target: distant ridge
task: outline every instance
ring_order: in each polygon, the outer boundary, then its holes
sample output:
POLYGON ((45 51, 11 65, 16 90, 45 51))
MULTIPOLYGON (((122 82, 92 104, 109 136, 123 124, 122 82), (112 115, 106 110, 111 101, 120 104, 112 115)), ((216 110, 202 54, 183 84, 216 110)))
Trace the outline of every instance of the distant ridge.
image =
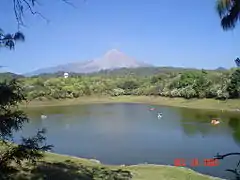
POLYGON ((24 76, 22 75, 17 74, 9 72, 1 72, 0 75, 0 79, 2 80, 6 80, 15 79, 24 78, 24 76))
POLYGON ((227 70, 227 69, 223 67, 219 67, 215 70, 227 70))
MULTIPOLYGON (((177 73, 181 73, 189 71, 202 71, 202 69, 191 68, 179 67, 164 66, 160 67, 149 67, 129 68, 122 68, 110 70, 102 70, 97 72, 87 73, 71 73, 71 77, 84 76, 123 76, 128 75, 141 77, 139 76, 150 76, 159 74, 164 73, 172 73, 176 72, 177 73)), ((46 78, 57 77, 63 77, 63 73, 65 73, 60 71, 56 73, 45 73, 34 76, 35 77, 42 77, 46 78)), ((204 69, 207 71, 215 71, 217 70, 204 69)))
POLYGON ((42 74, 48 74, 60 72, 84 73, 89 73, 98 72, 102 70, 110 70, 122 68, 130 68, 149 67, 153 67, 153 65, 138 61, 134 58, 130 57, 116 49, 112 49, 112 50, 106 52, 103 57, 90 60, 83 62, 70 63, 47 68, 39 69, 30 73, 25 74, 28 76, 30 76, 42 74))

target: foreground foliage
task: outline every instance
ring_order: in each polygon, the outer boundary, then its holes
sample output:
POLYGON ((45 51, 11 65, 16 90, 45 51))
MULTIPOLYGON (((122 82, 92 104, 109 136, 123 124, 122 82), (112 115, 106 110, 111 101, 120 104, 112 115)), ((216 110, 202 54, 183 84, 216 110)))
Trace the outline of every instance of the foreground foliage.
POLYGON ((13 179, 31 180, 50 179, 67 180, 65 179, 86 180, 127 180, 131 179, 136 180, 159 180, 157 179, 166 180, 184 180, 188 179, 201 180, 220 179, 216 178, 210 177, 206 175, 202 175, 197 173, 192 170, 184 168, 167 166, 155 165, 146 165, 126 166, 122 167, 118 166, 107 166, 102 164, 98 164, 86 159, 72 157, 49 153, 46 153, 46 157, 41 161, 34 167, 26 165, 13 179))
POLYGON ((130 171, 118 169, 117 170, 113 170, 109 168, 97 166, 91 166, 80 163, 75 163, 69 160, 67 160, 63 162, 48 162, 40 161, 33 167, 34 166, 25 165, 23 169, 22 169, 17 173, 10 177, 11 180, 19 180, 17 179, 26 180, 31 180, 50 179, 67 180, 65 179, 86 180, 128 180, 132 179, 132 175, 130 171))
POLYGON ((20 130, 24 124, 28 122, 28 119, 24 112, 18 109, 18 104, 25 100, 22 89, 16 81, 14 80, 8 82, 2 82, 0 85, 0 168, 0 179, 9 179, 9 176, 16 171, 18 166, 21 166, 24 161, 27 161, 34 164, 38 160, 43 157, 43 152, 47 150, 51 149, 51 146, 45 144, 45 138, 43 135, 45 130, 38 131, 36 135, 32 137, 28 138, 22 138, 22 142, 17 145, 13 145, 14 142, 13 137, 14 132, 20 130))

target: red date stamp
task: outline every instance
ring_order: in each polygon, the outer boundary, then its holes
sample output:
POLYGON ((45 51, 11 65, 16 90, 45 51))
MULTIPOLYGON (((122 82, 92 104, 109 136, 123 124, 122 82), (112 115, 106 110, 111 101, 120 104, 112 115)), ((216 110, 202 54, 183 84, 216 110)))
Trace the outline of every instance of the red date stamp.
POLYGON ((210 167, 219 166, 219 161, 216 159, 205 159, 202 161, 198 161, 200 160, 196 158, 189 160, 191 161, 186 161, 186 160, 182 158, 178 158, 174 160, 174 166, 185 166, 189 165, 193 167, 201 166, 203 166, 201 165, 210 167))

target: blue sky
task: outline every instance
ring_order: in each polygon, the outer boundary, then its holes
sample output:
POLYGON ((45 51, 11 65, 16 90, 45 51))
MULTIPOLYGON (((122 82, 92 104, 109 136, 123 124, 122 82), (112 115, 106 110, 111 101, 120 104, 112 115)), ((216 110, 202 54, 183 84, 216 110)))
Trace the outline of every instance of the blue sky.
MULTIPOLYGON (((26 14, 25 19, 26 27, 22 29, 26 37, 26 42, 17 44, 16 48, 13 52, 2 48, 0 54, 1 64, 8 67, 3 69, 19 73, 24 73, 32 71, 36 69, 71 62, 83 61, 102 56, 107 50, 115 48, 140 61, 144 61, 157 66, 178 66, 202 68, 231 67, 235 66, 233 59, 240 55, 240 41, 237 41, 240 36, 238 27, 233 31, 224 32, 220 26, 220 21, 215 10, 215 0, 167 0, 87 0, 87 4, 78 0, 71 0, 77 7, 76 9, 57 0, 49 2, 46 0, 41 0, 42 3, 38 10, 51 21, 48 23, 39 17, 26 14)), ((17 28, 11 1, 4 0, 4 4, 0 7, 0 18, 1 28, 8 32, 14 32, 17 28)))

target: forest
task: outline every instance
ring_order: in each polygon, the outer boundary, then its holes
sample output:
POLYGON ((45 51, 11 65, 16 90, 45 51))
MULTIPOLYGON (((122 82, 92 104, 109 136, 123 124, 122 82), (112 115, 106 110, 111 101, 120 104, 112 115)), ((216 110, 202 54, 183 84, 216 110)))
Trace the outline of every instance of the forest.
POLYGON ((35 100, 77 98, 84 96, 122 96, 120 95, 146 96, 182 97, 187 99, 196 98, 212 98, 222 100, 233 99, 240 98, 240 68, 233 68, 229 70, 207 70, 167 68, 151 68, 129 69, 124 68, 119 70, 107 71, 103 71, 91 74, 74 74, 69 73, 69 77, 65 79, 62 72, 54 74, 44 74, 37 76, 30 77, 7 75, 0 75, 1 79, 7 79, 16 78, 20 84, 24 91, 28 100, 35 100))

